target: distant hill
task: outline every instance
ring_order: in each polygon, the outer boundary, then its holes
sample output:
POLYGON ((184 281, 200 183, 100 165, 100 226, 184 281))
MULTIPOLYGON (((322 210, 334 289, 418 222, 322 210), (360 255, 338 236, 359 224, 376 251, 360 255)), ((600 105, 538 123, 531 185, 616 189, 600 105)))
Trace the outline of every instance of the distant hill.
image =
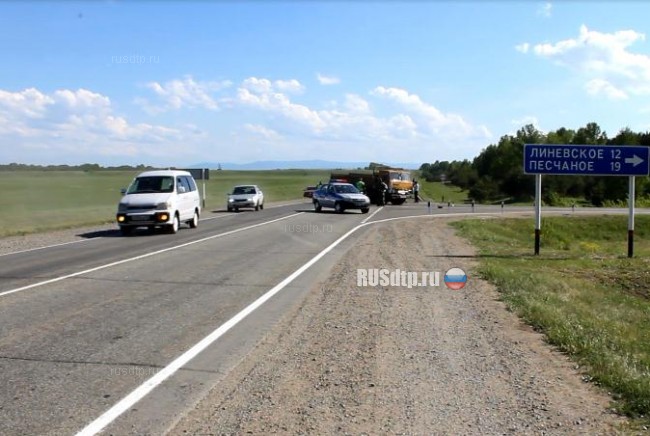
MULTIPOLYGON (((216 169, 220 166, 224 170, 263 170, 286 169, 349 169, 364 168, 368 166, 370 162, 346 162, 318 160, 304 160, 302 161, 259 161, 242 164, 223 162, 219 163, 215 162, 202 162, 191 165, 194 168, 205 168, 216 169)), ((388 162, 384 164, 399 168, 412 169, 418 169, 421 164, 411 163, 398 163, 388 162)))

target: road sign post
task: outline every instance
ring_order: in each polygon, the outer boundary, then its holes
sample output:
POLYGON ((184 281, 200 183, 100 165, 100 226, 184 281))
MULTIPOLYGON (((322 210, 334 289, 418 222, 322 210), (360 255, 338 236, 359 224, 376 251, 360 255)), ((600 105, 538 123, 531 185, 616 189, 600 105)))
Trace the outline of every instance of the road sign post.
POLYGON ((634 251, 634 225, 635 191, 635 177, 630 175, 629 179, 628 202, 629 211, 628 218, 628 258, 632 258, 634 251))
POLYGON ((541 175, 581 175, 604 176, 629 176, 628 205, 629 209, 628 226, 628 258, 633 256, 634 213, 635 193, 635 176, 647 176, 650 171, 650 147, 640 146, 600 146, 590 145, 524 144, 524 174, 536 174, 535 203, 535 255, 539 254, 541 227, 541 175))
POLYGON ((535 255, 539 255, 540 249, 541 227, 541 196, 542 174, 536 174, 535 177, 536 182, 535 187, 535 240, 534 251, 535 255))

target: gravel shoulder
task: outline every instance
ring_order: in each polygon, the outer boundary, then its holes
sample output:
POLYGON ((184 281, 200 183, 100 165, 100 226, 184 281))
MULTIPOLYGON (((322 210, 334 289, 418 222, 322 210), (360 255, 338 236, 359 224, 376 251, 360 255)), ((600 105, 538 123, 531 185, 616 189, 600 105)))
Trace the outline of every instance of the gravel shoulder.
POLYGON ((173 435, 205 434, 617 434, 625 420, 609 411, 610 397, 595 387, 582 381, 581 374, 566 357, 545 343, 542 336, 526 326, 499 301, 498 293, 490 284, 471 276, 476 263, 475 251, 442 220, 408 220, 369 226, 330 274, 330 281, 315 286, 304 301, 296 302, 295 307, 233 371, 168 432, 173 435), (357 287, 357 268, 383 268, 406 271, 439 271, 440 287, 357 287), (446 288, 441 277, 453 266, 467 271, 470 280, 464 289, 455 291, 446 288))
POLYGON ((28 250, 32 250, 54 245, 78 242, 84 240, 113 231, 118 232, 118 227, 112 223, 107 224, 60 230, 0 238, 0 255, 3 255, 28 250))

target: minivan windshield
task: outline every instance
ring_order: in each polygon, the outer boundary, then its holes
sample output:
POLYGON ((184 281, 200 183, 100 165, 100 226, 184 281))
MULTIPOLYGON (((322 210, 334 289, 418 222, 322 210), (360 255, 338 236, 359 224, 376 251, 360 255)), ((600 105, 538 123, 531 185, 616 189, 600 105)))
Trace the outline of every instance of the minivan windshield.
POLYGON ((126 194, 156 193, 164 193, 173 192, 174 188, 174 178, 170 176, 146 176, 142 177, 137 177, 130 186, 126 194))

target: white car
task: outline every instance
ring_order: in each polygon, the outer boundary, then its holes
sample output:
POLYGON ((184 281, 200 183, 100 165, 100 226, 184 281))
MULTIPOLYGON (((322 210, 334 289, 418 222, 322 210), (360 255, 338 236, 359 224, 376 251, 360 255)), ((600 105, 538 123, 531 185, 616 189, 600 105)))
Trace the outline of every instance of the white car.
POLYGON ((192 228, 197 228, 201 209, 201 202, 199 192, 195 181, 189 172, 173 170, 144 171, 134 179, 127 189, 122 190, 123 196, 119 203, 116 219, 122 233, 128 236, 136 227, 164 227, 171 233, 176 233, 179 229, 181 223, 185 222, 192 228))
POLYGON ((227 205, 227 211, 237 211, 242 208, 253 208, 257 211, 264 208, 264 195, 257 185, 238 185, 233 188, 232 192, 228 194, 227 205))

